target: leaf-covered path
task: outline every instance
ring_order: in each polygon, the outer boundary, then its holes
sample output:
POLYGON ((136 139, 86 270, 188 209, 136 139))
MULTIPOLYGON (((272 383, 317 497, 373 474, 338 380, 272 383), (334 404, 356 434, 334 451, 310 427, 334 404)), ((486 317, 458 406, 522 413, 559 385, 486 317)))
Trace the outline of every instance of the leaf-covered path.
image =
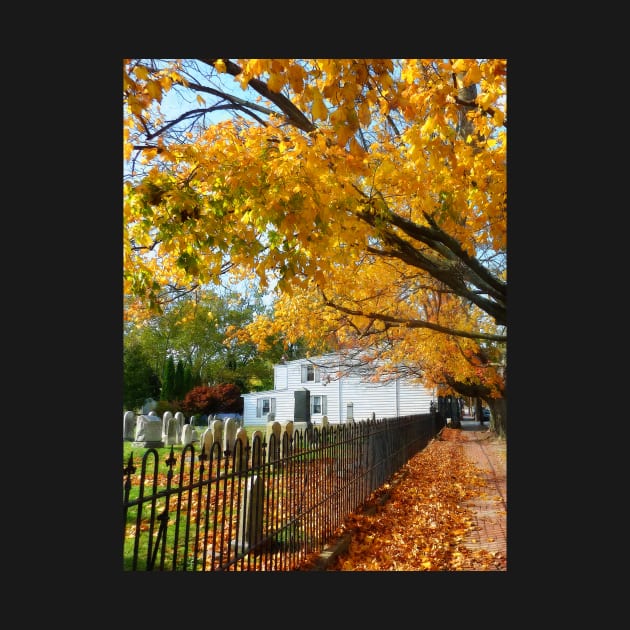
POLYGON ((507 511, 506 482, 506 442, 488 432, 469 432, 445 428, 435 440, 413 458, 385 485, 373 493, 361 512, 349 516, 339 534, 345 538, 346 546, 325 569, 331 571, 507 571, 507 557, 505 542, 507 511))

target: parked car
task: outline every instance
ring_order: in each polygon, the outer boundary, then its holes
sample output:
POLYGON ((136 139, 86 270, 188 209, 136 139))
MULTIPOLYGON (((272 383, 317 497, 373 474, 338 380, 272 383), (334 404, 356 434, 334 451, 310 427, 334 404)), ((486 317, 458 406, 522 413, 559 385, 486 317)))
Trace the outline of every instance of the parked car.
MULTIPOLYGON (((480 420, 478 421, 481 423, 489 422, 490 420, 490 412, 489 408, 485 407, 482 407, 482 416, 480 420)), ((474 415, 475 421, 477 418, 477 414, 476 409, 474 415)))

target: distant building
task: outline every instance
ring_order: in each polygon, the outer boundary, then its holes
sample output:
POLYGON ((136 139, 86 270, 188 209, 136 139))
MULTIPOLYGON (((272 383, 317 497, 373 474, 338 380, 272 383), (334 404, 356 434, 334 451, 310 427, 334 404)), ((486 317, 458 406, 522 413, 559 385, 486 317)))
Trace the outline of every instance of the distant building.
POLYGON ((271 412, 277 421, 284 422, 294 419, 296 404, 301 405, 305 398, 310 421, 315 425, 320 424, 324 415, 332 423, 349 422, 371 418, 385 418, 428 413, 434 393, 421 385, 403 377, 375 382, 371 380, 374 376, 374 368, 369 368, 356 361, 350 366, 347 359, 338 354, 329 354, 284 362, 274 365, 274 390, 241 394, 244 400, 243 425, 265 424, 271 412))

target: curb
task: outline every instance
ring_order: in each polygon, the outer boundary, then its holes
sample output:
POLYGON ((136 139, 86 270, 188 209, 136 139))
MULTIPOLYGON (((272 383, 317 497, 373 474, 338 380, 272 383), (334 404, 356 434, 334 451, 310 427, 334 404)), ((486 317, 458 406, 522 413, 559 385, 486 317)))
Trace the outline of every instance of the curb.
MULTIPOLYGON (((338 539, 325 547, 308 571, 326 571, 336 558, 347 550, 355 534, 354 530, 349 530, 338 539)), ((378 506, 382 505, 388 501, 391 495, 389 490, 380 496, 375 504, 370 505, 366 509, 362 511, 362 514, 370 515, 376 513, 378 506)))

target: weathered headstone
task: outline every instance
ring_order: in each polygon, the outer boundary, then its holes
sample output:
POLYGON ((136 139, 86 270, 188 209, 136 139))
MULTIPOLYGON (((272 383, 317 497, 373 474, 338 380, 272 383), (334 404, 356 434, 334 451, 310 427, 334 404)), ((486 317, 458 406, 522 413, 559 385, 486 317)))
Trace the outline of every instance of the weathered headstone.
POLYGON ((236 440, 237 425, 236 421, 232 417, 226 420, 224 432, 223 447, 224 451, 231 454, 234 446, 235 438, 236 440))
POLYGON ((234 472, 240 472, 247 469, 247 464, 248 452, 247 448, 248 444, 248 437, 247 432, 244 428, 240 428, 236 431, 234 447, 234 472))
POLYGON ((223 443, 223 432, 224 428, 222 420, 217 419, 212 421, 210 428, 212 429, 213 439, 214 442, 218 442, 221 446, 223 443))
POLYGON ((284 432, 287 439, 283 437, 281 441, 282 447, 282 456, 283 458, 287 457, 290 453, 291 449, 291 444, 294 438, 294 421, 291 420, 286 423, 284 427, 284 432))
POLYGON ((181 434, 183 426, 185 423, 185 416, 181 411, 177 411, 174 416, 177 421, 177 444, 181 444, 181 434))
POLYGON ((200 440, 200 453, 205 454, 209 458, 212 447, 214 442, 213 430, 209 427, 202 433, 200 440))
POLYGON ((189 424, 184 424, 182 431, 181 442, 184 447, 192 443, 192 426, 189 424))
POLYGON ((173 415, 171 411, 165 411, 162 418, 162 438, 165 442, 166 440, 168 429, 168 423, 171 418, 173 418, 173 415))
POLYGON ((281 424, 277 421, 272 422, 274 423, 267 424, 266 429, 267 457, 268 462, 272 463, 278 461, 280 457, 280 443, 282 428, 281 424))
POLYGON ((323 415, 321 423, 321 428, 315 428, 311 430, 312 440, 313 444, 319 444, 322 437, 324 445, 325 444, 330 431, 330 424, 327 415, 323 415))
POLYGON ((132 411, 126 411, 124 415, 123 424, 123 440, 129 441, 133 441, 135 436, 136 414, 132 411))
POLYGON ((251 439, 252 441, 252 468, 258 467, 263 464, 263 450, 262 448, 264 437, 261 430, 257 430, 252 433, 251 439))
POLYGON ((140 415, 137 419, 136 423, 134 440, 133 445, 137 446, 150 448, 155 447, 163 447, 164 443, 162 439, 162 423, 159 418, 148 415, 140 415))
POLYGON ((178 422, 173 416, 168 419, 167 433, 164 440, 165 446, 169 446, 174 445, 178 443, 177 436, 177 426, 178 422))
POLYGON ((246 552, 256 544, 262 540, 263 528, 264 486, 261 477, 254 475, 247 480, 246 489, 241 499, 239 527, 236 539, 232 540, 231 545, 234 550, 238 553, 242 551, 246 552))

